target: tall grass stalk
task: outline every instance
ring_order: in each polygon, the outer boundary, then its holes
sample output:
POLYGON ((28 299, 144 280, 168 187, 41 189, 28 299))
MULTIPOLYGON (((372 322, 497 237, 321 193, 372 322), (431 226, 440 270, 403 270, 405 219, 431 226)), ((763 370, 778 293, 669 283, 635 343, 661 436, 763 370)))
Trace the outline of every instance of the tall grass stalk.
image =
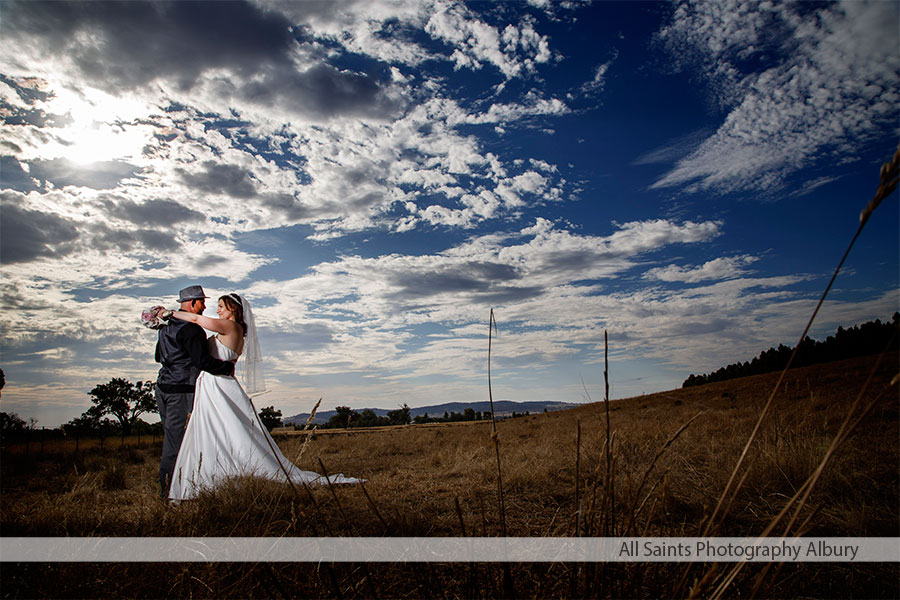
POLYGON ((496 421, 492 395, 491 364, 493 334, 498 333, 497 325, 494 314, 493 308, 491 307, 489 321, 489 336, 487 368, 489 400, 491 413, 491 438, 493 442, 495 450, 497 468, 498 496, 498 503, 501 527, 503 537, 507 537, 507 531, 503 490, 500 451, 500 441, 496 426, 496 421))
MULTIPOLYGON (((635 522, 635 518, 640 509, 637 503, 638 500, 648 477, 661 457, 666 451, 689 426, 698 418, 703 415, 707 411, 701 411, 695 415, 675 432, 665 443, 657 453, 643 474, 634 495, 635 500, 631 507, 630 511, 629 520, 624 530, 626 534, 631 532, 635 522)), ((646 500, 640 504, 642 507, 646 500)))
POLYGON ((318 426, 315 426, 311 429, 309 428, 322 401, 321 396, 312 409, 304 426, 303 430, 307 432, 303 443, 294 461, 295 465, 299 463, 309 444, 315 435, 318 426))
POLYGON ((707 536, 721 524, 715 520, 725 500, 729 493, 736 494, 739 488, 732 489, 732 484, 745 459, 772 404, 774 398, 794 360, 801 346, 851 250, 872 214, 886 196, 896 189, 898 176, 900 172, 900 146, 891 161, 883 165, 881 171, 881 181, 874 197, 860 215, 859 225, 807 323, 787 363, 766 402, 725 487, 702 535, 707 536))
MULTIPOLYGON (((887 387, 866 404, 859 413, 855 415, 867 390, 885 355, 881 354, 872 369, 870 374, 846 415, 839 429, 816 468, 764 530, 759 537, 769 537, 793 506, 793 513, 780 537, 787 537, 806 504, 813 489, 836 451, 849 437, 852 432, 881 399, 886 391, 896 386, 900 375, 894 377, 887 387)), ((729 585, 733 582, 745 563, 739 561, 732 568, 714 592, 711 598, 721 598, 729 585)), ((766 574, 772 566, 770 562, 764 568, 754 587, 754 592, 760 587, 766 574)), ((797 535, 801 535, 803 527, 797 530, 797 535)))
POLYGON ((731 493, 736 493, 737 489, 732 491, 731 486, 746 457, 753 442, 772 404, 774 398, 794 360, 801 345, 812 325, 852 248, 861 233, 863 228, 874 210, 885 196, 896 188, 896 181, 897 171, 900 166, 900 148, 893 158, 893 166, 889 163, 882 166, 882 182, 876 195, 860 216, 860 223, 855 233, 816 306, 789 358, 788 362, 782 371, 760 414, 756 424, 747 441, 736 465, 709 521, 703 536, 707 535, 718 525, 716 518, 726 497, 731 493))
MULTIPOLYGON (((890 161, 883 164, 880 171, 880 183, 873 198, 861 212, 858 227, 820 298, 801 335, 765 404, 722 493, 702 535, 706 536, 716 532, 721 523, 716 518, 724 519, 726 513, 718 514, 725 500, 730 494, 732 498, 738 494, 740 484, 732 489, 732 485, 745 460, 778 391, 817 315, 852 249, 870 218, 881 202, 897 188, 900 171, 900 145, 890 161)), ((737 563, 732 570, 734 574, 727 576, 717 590, 719 597, 733 580, 743 563, 737 563)), ((815 483, 833 451, 829 451, 808 481, 815 483)), ((795 496, 802 494, 804 504, 812 487, 804 485, 795 496)), ((691 568, 689 564, 684 574, 691 568)), ((796 501, 792 499, 789 505, 796 501)), ((773 527, 767 527, 770 532, 773 527)))
POLYGON ((609 488, 609 497, 611 502, 610 509, 610 517, 607 521, 607 524, 611 523, 612 527, 612 532, 607 528, 604 532, 605 536, 614 535, 616 530, 615 489, 611 471, 612 465, 612 461, 611 454, 612 450, 611 439, 611 429, 609 399, 608 334, 606 328, 604 331, 604 379, 605 391, 604 400, 606 412, 606 481, 609 488))
POLYGON ((339 500, 335 491, 334 486, 329 477, 328 472, 321 458, 317 459, 322 471, 322 476, 325 477, 327 483, 332 496, 337 506, 342 518, 347 526, 348 530, 352 530, 350 523, 339 500))
POLYGON ((576 538, 580 535, 581 508, 580 491, 580 470, 581 430, 581 422, 579 418, 576 422, 576 455, 575 478, 575 513, 574 534, 576 538))
POLYGON ((364 482, 360 479, 359 484, 367 500, 370 507, 381 524, 384 529, 385 533, 387 533, 389 529, 387 524, 381 514, 365 487, 364 482))
MULTIPOLYGON (((488 382, 489 400, 491 412, 491 423, 492 429, 491 436, 494 446, 497 466, 498 500, 502 537, 508 537, 503 489, 501 464, 499 435, 496 428, 496 421, 492 395, 491 367, 492 341, 493 334, 498 333, 497 325, 493 309, 491 307, 489 321, 488 368, 488 382)), ((509 598, 515 597, 511 571, 509 563, 503 563, 502 583, 505 596, 509 598)))

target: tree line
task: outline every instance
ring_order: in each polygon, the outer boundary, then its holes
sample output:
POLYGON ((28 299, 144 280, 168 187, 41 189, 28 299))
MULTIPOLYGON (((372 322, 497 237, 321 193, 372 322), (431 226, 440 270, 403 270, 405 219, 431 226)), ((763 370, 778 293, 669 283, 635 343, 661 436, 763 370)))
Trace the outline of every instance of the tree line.
MULTIPOLYGON (((108 383, 96 385, 89 393, 92 405, 83 413, 57 429, 43 430, 54 435, 76 438, 81 437, 97 437, 101 439, 114 436, 126 437, 132 434, 163 436, 162 423, 146 423, 140 416, 144 414, 159 413, 153 390, 155 384, 151 381, 139 381, 135 383, 123 378, 112 378, 108 383)), ((0 438, 7 439, 23 437, 38 429, 36 419, 30 419, 27 423, 15 413, 0 412, 0 438)), ((281 411, 271 406, 259 410, 259 418, 268 430, 282 426, 281 411)))
MULTIPOLYGON (((900 330, 900 312, 895 312, 890 322, 883 322, 879 319, 846 329, 839 327, 833 336, 829 336, 823 341, 817 341, 807 336, 800 344, 791 368, 807 366, 874 354, 889 350, 897 350, 900 330)), ((781 344, 776 348, 769 348, 751 361, 734 363, 710 373, 698 375, 691 374, 683 383, 683 388, 695 386, 747 376, 784 370, 793 351, 793 347, 781 344)))
MULTIPOLYGON (((323 429, 365 427, 374 427, 396 425, 461 422, 486 420, 490 419, 490 411, 477 411, 470 407, 466 408, 461 412, 445 411, 442 416, 424 413, 411 418, 410 413, 410 408, 405 404, 398 409, 387 412, 386 416, 379 416, 373 409, 367 409, 357 412, 346 406, 336 406, 336 413, 325 423, 318 426, 323 429)), ((528 416, 531 414, 527 411, 523 413, 512 412, 512 417, 528 416)), ((305 425, 294 425, 295 430, 303 429, 305 425)))
MULTIPOLYGON (((412 420, 410 414, 410 409, 405 403, 402 407, 388 412, 386 416, 378 416, 373 409, 365 409, 360 412, 355 411, 346 406, 339 406, 335 408, 336 413, 325 423, 318 426, 323 429, 338 428, 371 427, 394 425, 408 425, 412 420)), ((302 429, 303 425, 296 425, 294 429, 302 429)))

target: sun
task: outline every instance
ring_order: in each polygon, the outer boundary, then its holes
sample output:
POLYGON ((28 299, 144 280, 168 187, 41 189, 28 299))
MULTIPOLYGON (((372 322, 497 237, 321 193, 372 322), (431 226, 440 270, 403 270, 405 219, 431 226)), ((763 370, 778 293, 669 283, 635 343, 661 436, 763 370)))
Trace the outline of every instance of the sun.
POLYGON ((148 114, 147 107, 140 103, 113 97, 103 93, 97 93, 89 96, 83 94, 58 96, 52 103, 52 110, 57 114, 65 115, 67 123, 54 131, 56 142, 48 151, 77 165, 87 165, 91 163, 138 158, 152 136, 152 128, 142 122, 141 118, 148 114))
POLYGON ((59 136, 64 141, 61 147, 61 157, 80 165, 117 160, 126 160, 140 153, 141 149, 147 142, 144 132, 118 125, 94 121, 89 123, 76 123, 60 131, 59 136))

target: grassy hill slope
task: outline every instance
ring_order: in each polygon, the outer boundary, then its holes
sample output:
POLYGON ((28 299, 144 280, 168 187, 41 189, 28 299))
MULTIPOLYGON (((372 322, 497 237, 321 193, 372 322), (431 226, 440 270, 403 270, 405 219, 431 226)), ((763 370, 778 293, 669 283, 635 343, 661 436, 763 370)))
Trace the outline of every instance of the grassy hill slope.
MULTIPOLYGON (((366 487, 317 488, 295 494, 289 486, 247 479, 172 509, 156 499, 158 445, 72 452, 71 448, 24 456, 11 447, 2 458, 2 535, 221 536, 421 536, 500 535, 503 526, 498 508, 497 459, 489 422, 448 426, 406 427, 314 437, 304 448, 305 435, 278 438, 284 452, 304 469, 364 477, 366 487)), ((728 480, 779 374, 761 375, 612 402, 609 407, 612 453, 606 454, 607 422, 604 403, 503 421, 497 425, 507 532, 513 536, 631 535, 699 536, 728 480)), ((431 597, 439 590, 444 597, 500 596, 504 571, 501 565, 280 565, 273 570, 265 565, 117 565, 3 565, 4 594, 13 597, 122 595, 127 596, 256 596, 431 597)), ((790 370, 750 448, 742 485, 716 532, 722 536, 758 536, 819 464, 868 377, 875 358, 868 357, 790 370)), ((863 399, 873 406, 829 462, 790 534, 826 536, 896 536, 900 527, 900 425, 897 387, 885 388, 896 375, 900 358, 893 352, 875 374, 863 399)), ((685 564, 592 565, 512 565, 516 597, 581 596, 650 597, 687 595, 679 585, 685 564)), ((810 563, 784 566, 763 575, 759 595, 786 597, 898 597, 900 568, 896 562, 852 565, 810 563)), ((748 565, 726 596, 749 595, 764 565, 748 565)), ((696 565, 687 579, 701 578, 707 567, 696 565)))

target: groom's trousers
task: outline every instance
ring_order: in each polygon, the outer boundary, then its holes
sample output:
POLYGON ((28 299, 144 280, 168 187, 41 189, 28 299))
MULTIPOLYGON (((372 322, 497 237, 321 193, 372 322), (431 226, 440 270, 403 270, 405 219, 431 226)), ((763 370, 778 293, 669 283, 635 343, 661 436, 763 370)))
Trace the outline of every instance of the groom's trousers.
POLYGON ((167 498, 170 484, 172 479, 177 456, 183 439, 188 418, 193 409, 194 393, 168 393, 161 390, 156 385, 155 394, 164 434, 163 447, 159 473, 162 499, 167 498))

